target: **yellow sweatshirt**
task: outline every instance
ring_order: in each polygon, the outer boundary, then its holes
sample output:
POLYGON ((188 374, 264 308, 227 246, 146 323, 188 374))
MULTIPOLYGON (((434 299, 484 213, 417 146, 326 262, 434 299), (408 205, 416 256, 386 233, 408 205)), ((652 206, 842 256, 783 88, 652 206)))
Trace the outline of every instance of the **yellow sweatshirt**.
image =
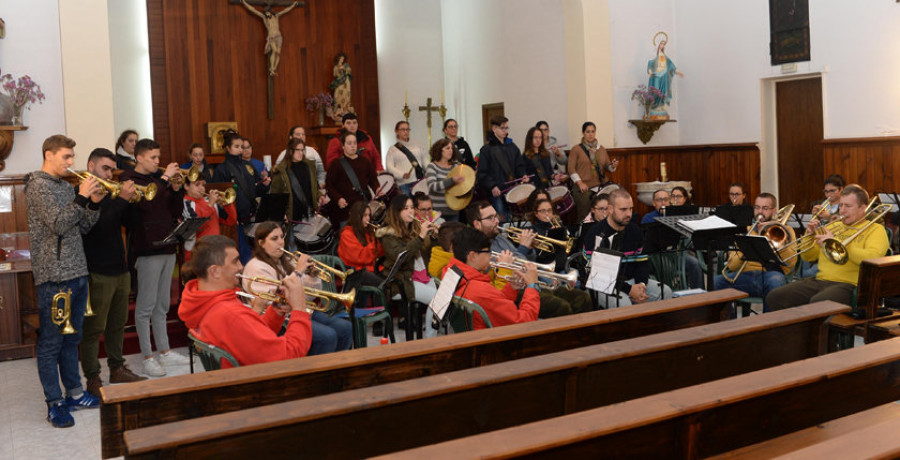
MULTIPOLYGON (((850 242, 847 247, 849 257, 847 263, 843 265, 834 264, 824 255, 824 251, 821 247, 817 250, 811 250, 802 254, 803 259, 812 262, 818 260, 819 269, 816 278, 820 280, 840 282, 857 285, 860 265, 863 260, 884 256, 890 246, 885 228, 879 224, 874 224, 850 242)), ((849 227, 843 226, 846 230, 839 236, 839 240, 847 238, 865 225, 868 221, 862 220, 849 227)))

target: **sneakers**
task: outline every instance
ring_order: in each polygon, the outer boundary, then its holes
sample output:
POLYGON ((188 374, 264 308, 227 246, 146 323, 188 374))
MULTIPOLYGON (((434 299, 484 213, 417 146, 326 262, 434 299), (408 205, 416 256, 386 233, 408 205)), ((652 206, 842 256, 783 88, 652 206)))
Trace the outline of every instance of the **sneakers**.
POLYGON ((48 414, 47 419, 55 428, 65 428, 74 426, 75 422, 69 411, 68 405, 65 402, 61 401, 48 407, 48 414))
MULTIPOLYGON (((127 383, 147 380, 147 377, 139 376, 126 367, 128 366, 124 366, 111 370, 109 378, 110 383, 127 383)), ((90 380, 88 383, 90 389, 90 380)))
POLYGON ((65 402, 69 410, 89 409, 98 408, 100 405, 100 399, 88 392, 83 392, 82 396, 76 400, 69 396, 66 397, 65 402))
POLYGON ((102 381, 99 375, 92 377, 87 379, 86 391, 99 398, 100 396, 100 390, 102 386, 102 381))
POLYGON ((151 357, 152 358, 145 358, 143 361, 143 374, 153 377, 161 377, 166 375, 166 371, 163 367, 155 358, 151 357))
POLYGON ((166 366, 188 365, 190 362, 189 358, 185 356, 170 350, 168 353, 159 353, 158 358, 160 362, 166 366))

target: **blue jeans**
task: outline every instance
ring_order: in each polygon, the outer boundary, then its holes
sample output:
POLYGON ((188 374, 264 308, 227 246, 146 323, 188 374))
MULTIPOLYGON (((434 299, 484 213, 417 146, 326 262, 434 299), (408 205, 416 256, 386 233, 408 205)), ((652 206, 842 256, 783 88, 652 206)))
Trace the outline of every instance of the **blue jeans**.
POLYGON ((252 249, 245 234, 243 224, 237 223, 237 241, 240 260, 243 265, 246 265, 248 261, 252 258, 252 249))
MULTIPOLYGON (((87 277, 85 276, 59 283, 47 281, 37 286, 40 327, 36 350, 39 377, 48 406, 64 400, 59 384, 60 377, 68 395, 82 391, 81 378, 79 370, 79 347, 88 292, 87 277), (71 290, 71 310, 70 321, 77 333, 64 335, 60 333, 62 326, 57 326, 52 322, 51 311, 52 297, 62 290, 71 290)), ((63 302, 59 300, 58 304, 62 309, 63 302)))
POLYGON ((349 349, 352 344, 352 326, 349 321, 341 318, 331 317, 324 313, 318 311, 314 311, 311 316, 312 332, 312 342, 309 350, 308 355, 315 355, 329 353, 349 349))
MULTIPOLYGON (((786 284, 786 279, 784 274, 780 271, 758 271, 742 272, 741 274, 733 284, 720 275, 715 276, 714 287, 717 290, 728 288, 733 288, 747 293, 752 297, 760 297, 764 299, 763 304, 763 311, 768 313, 769 309, 765 300, 769 293, 773 290, 786 284)), ((728 276, 733 278, 735 272, 728 272, 728 276)))
POLYGON ((506 204, 504 195, 500 195, 499 197, 491 197, 490 202, 493 207, 497 213, 500 219, 500 223, 509 222, 510 220, 510 216, 506 204))

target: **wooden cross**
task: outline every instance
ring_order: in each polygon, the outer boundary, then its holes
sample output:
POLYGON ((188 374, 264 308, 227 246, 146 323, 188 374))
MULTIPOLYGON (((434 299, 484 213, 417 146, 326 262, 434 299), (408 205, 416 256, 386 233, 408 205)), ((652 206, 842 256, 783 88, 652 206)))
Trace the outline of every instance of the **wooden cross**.
POLYGON ((440 112, 440 107, 432 105, 432 98, 428 97, 426 106, 419 106, 418 111, 425 111, 427 115, 428 139, 428 145, 431 146, 432 145, 431 141, 432 137, 431 135, 432 123, 432 112, 440 112))

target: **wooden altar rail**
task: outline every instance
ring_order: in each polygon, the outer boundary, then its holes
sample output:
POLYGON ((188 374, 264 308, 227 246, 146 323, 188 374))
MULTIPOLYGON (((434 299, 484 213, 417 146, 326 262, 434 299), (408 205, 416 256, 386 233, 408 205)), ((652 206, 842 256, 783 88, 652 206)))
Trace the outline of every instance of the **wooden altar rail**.
POLYGON ((386 346, 344 352, 130 384, 102 387, 101 435, 104 458, 123 455, 122 434, 126 430, 306 398, 337 392, 465 369, 566 350, 579 347, 718 322, 727 318, 733 301, 746 296, 743 292, 731 289, 649 303, 627 308, 593 312, 386 346))
POLYGON ((633 183, 660 180, 660 162, 666 162, 668 180, 691 181, 693 189, 693 202, 701 206, 714 206, 727 202, 728 186, 734 182, 740 182, 746 185, 749 199, 760 192, 760 153, 757 143, 733 143, 700 145, 652 147, 618 148, 607 149, 611 158, 619 158, 620 162, 616 171, 611 176, 611 180, 625 187, 635 199, 635 211, 643 214, 653 209, 638 202, 636 189, 633 183))
MULTIPOLYGON (((358 458, 379 455, 578 412, 817 356, 825 350, 828 318, 849 308, 834 302, 818 303, 757 316, 515 360, 509 362, 301 400, 129 431, 124 434, 129 458, 158 458, 161 453, 170 458, 193 458, 224 451, 233 456, 270 455, 281 458, 305 457, 358 458)), ((469 450, 453 450, 451 455, 469 455, 469 450)))

